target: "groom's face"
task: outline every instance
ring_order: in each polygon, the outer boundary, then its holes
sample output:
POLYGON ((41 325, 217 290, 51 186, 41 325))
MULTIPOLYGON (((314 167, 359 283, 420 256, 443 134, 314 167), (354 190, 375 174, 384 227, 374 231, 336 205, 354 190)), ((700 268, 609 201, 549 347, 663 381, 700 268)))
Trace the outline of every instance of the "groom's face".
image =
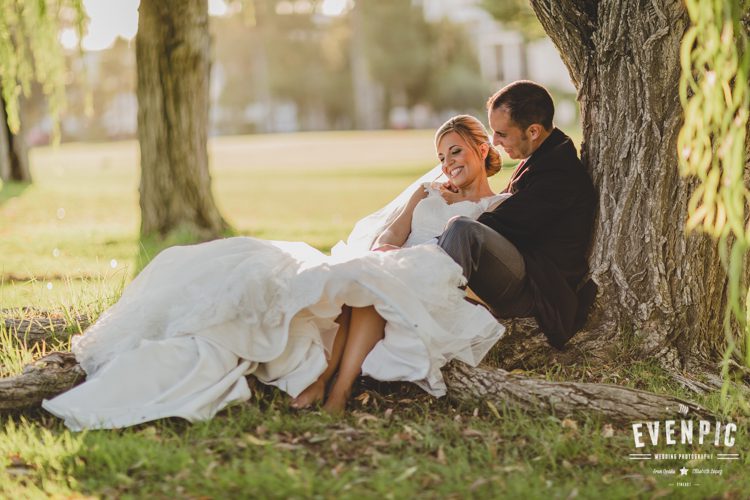
POLYGON ((511 120, 510 114, 503 105, 494 110, 490 111, 488 117, 490 126, 493 131, 493 144, 498 147, 502 147, 508 156, 513 159, 524 159, 530 156, 533 151, 533 146, 527 133, 511 120))

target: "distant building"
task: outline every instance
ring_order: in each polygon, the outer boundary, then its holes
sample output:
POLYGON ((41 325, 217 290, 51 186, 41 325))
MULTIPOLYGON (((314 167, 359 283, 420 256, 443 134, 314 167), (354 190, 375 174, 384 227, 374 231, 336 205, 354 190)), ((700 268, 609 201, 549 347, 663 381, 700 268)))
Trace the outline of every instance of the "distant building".
POLYGON ((422 6, 425 19, 429 22, 435 22, 447 17, 451 21, 465 26, 467 34, 473 39, 482 76, 498 88, 515 80, 522 79, 531 79, 561 93, 575 93, 575 89, 570 80, 568 72, 551 40, 547 38, 531 41, 527 41, 521 32, 505 28, 481 7, 481 0, 414 0, 415 4, 422 6))

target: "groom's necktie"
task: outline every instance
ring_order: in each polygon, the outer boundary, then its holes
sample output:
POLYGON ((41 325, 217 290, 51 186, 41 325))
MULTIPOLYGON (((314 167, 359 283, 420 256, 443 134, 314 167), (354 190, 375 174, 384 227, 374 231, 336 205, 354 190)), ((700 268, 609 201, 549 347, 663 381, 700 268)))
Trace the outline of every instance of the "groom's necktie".
POLYGON ((506 188, 502 191, 505 193, 513 193, 512 188, 514 183, 520 176, 523 171, 523 168, 527 161, 525 158, 524 160, 520 161, 513 173, 506 188))

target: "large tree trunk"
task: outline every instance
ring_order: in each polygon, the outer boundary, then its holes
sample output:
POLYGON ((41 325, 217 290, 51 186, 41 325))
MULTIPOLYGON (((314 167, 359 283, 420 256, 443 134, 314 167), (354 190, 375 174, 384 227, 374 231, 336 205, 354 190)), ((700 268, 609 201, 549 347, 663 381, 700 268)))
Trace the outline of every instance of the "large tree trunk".
POLYGON ((139 9, 139 24, 136 39, 138 115, 138 132, 141 154, 140 204, 142 213, 141 231, 143 235, 165 235, 177 229, 187 230, 202 238, 218 237, 227 226, 213 200, 208 166, 207 139, 210 48, 207 0, 142 0, 139 9))
POLYGON ((592 275, 600 288, 597 310, 591 321, 615 321, 618 333, 640 339, 643 353, 659 357, 668 364, 685 363, 690 355, 714 357, 722 350, 724 336, 722 324, 726 282, 715 245, 706 236, 684 233, 687 204, 694 183, 679 177, 676 141, 683 117, 677 90, 680 76, 679 47, 689 22, 682 0, 530 0, 533 9, 560 52, 578 92, 583 120, 582 160, 589 169, 599 193, 599 209, 591 258, 592 275))
POLYGON ((10 129, 7 122, 7 116, 5 110, 5 101, 0 95, 0 181, 17 181, 30 183, 32 179, 29 167, 28 154, 27 146, 23 136, 23 128, 21 127, 17 133, 13 133, 10 129))

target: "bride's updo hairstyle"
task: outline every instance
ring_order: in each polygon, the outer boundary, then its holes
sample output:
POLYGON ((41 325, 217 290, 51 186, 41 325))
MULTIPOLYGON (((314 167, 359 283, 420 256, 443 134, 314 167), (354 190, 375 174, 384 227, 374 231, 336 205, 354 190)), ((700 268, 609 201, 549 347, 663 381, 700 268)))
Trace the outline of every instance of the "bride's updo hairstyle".
POLYGON ((496 148, 492 145, 487 132, 482 123, 475 117, 468 115, 458 115, 451 118, 442 125, 435 134, 435 144, 436 148, 442 137, 451 132, 457 133, 473 150, 481 159, 480 145, 485 143, 489 145, 488 153, 485 159, 485 169, 488 177, 498 173, 502 166, 502 159, 496 148))

